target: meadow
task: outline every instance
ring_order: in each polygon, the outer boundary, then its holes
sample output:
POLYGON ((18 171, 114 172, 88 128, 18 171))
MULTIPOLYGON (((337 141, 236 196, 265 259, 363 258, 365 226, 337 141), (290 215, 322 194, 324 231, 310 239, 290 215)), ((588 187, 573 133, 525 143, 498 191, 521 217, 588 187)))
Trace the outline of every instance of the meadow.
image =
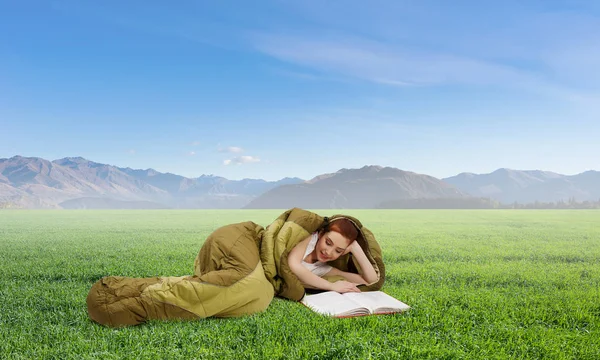
POLYGON ((340 212, 356 216, 375 234, 383 250, 388 277, 382 290, 412 306, 411 310, 404 314, 341 319, 323 317, 294 302, 276 298, 264 313, 235 319, 207 319, 196 321, 151 321, 140 326, 118 329, 105 328, 88 319, 85 299, 91 285, 106 274, 138 277, 187 275, 192 273, 194 260, 206 236, 220 225, 247 220, 266 226, 280 214, 281 210, 224 210, 64 211, 0 210, 0 359, 137 358, 152 359, 387 359, 410 358, 455 359, 600 359, 600 210, 317 210, 324 216, 340 212))

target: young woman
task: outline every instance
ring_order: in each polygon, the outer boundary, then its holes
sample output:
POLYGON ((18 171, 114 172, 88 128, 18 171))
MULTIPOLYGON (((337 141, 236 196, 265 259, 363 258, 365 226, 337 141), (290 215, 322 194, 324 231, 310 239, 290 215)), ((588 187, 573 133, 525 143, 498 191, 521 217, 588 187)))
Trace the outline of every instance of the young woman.
POLYGON ((314 233, 296 245, 290 252, 288 256, 288 261, 290 268, 303 284, 307 288, 326 290, 332 290, 340 293, 351 292, 360 292, 356 285, 373 283, 378 280, 376 272, 357 241, 358 231, 352 222, 347 219, 339 219, 331 222, 322 230, 314 233), (359 265, 360 274, 345 272, 329 265, 326 263, 335 260, 346 253, 352 253, 359 265), (346 280, 331 282, 321 277, 326 276, 337 276, 341 276, 346 280))

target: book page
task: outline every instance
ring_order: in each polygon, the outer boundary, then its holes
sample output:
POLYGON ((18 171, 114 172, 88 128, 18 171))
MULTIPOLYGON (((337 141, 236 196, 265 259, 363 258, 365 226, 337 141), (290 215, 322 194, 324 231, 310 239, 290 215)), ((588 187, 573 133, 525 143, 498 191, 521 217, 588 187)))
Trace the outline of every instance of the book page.
POLYGON ((335 316, 344 315, 367 313, 366 309, 361 309, 362 307, 348 298, 334 291, 330 291, 312 295, 306 295, 301 302, 314 311, 323 314, 335 316))
POLYGON ((371 291, 373 292, 346 293, 341 296, 351 299, 355 302, 360 304, 367 308, 371 313, 396 312, 401 312, 410 309, 408 305, 381 291, 371 291))

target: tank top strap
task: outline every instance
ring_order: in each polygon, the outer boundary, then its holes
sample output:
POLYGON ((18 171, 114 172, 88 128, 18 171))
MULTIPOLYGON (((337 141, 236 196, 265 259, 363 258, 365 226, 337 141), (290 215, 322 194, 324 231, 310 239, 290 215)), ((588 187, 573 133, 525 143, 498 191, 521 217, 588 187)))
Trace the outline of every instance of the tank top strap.
POLYGON ((308 244, 304 255, 303 258, 303 259, 314 250, 315 247, 318 239, 318 234, 316 231, 314 234, 313 232, 311 239, 308 244))

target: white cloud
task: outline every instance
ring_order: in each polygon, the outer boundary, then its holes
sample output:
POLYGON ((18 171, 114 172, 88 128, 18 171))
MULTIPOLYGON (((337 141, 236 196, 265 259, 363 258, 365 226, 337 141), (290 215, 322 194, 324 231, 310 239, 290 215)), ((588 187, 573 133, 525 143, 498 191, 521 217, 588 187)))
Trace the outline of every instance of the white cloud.
POLYGON ((419 52, 402 48, 393 44, 346 36, 331 38, 314 38, 310 37, 264 34, 256 37, 255 45, 259 51, 281 60, 321 71, 329 72, 376 83, 398 86, 421 85, 432 85, 453 83, 474 84, 520 84, 537 80, 536 74, 524 72, 506 65, 465 57, 441 53, 419 52))
POLYGON ((342 77, 396 87, 417 86, 433 86, 453 84, 509 87, 571 102, 578 98, 598 98, 600 74, 596 69, 600 56, 600 41, 597 35, 600 30, 600 18, 591 8, 593 3, 581 4, 579 11, 552 11, 550 5, 546 11, 522 5, 518 2, 498 6, 491 11, 481 6, 476 9, 482 17, 471 23, 462 21, 461 17, 440 15, 449 5, 412 5, 388 2, 376 7, 365 7, 360 3, 338 5, 304 2, 294 9, 312 21, 316 27, 293 32, 279 31, 248 34, 249 43, 258 51, 292 65, 299 71, 311 71, 311 76, 342 77), (500 13, 506 15, 506 26, 497 26, 495 21, 500 13), (422 41, 415 43, 405 34, 412 34, 422 41), (345 17, 335 16, 343 7, 345 17))
POLYGON ((241 147, 230 146, 228 147, 219 149, 219 152, 228 153, 240 153, 244 151, 241 147))
POLYGON ((246 163, 254 163, 262 161, 257 157, 249 156, 240 156, 230 159, 228 159, 224 161, 224 165, 231 165, 233 164, 238 165, 246 163))
POLYGON ((195 141, 191 143, 191 146, 198 146, 200 145, 200 141, 195 141))
MULTIPOLYGON (((581 99, 597 99, 600 92, 596 84, 586 87, 580 87, 584 82, 559 81, 557 74, 542 69, 521 68, 498 61, 440 52, 422 51, 406 48, 390 42, 375 41, 349 36, 333 37, 290 36, 277 34, 261 34, 253 37, 256 50, 291 64, 302 66, 329 76, 333 74, 350 79, 361 80, 392 87, 453 85, 498 86, 524 91, 579 105, 590 102, 581 99)), ((567 73, 571 81, 590 73, 590 64, 595 63, 593 59, 600 58, 600 51, 593 52, 594 47, 589 46, 590 55, 586 57, 582 51, 561 55, 560 62, 558 56, 552 61, 546 58, 544 64, 558 70, 558 62, 563 68, 559 73, 567 77, 567 73), (571 65, 581 65, 571 67, 573 74, 566 70, 571 65)), ((597 74, 589 76, 590 80, 598 78, 597 74)))
POLYGON ((136 150, 132 149, 131 149, 127 152, 130 154, 135 154, 136 152, 136 150))
POLYGON ((309 81, 322 80, 323 80, 323 77, 321 76, 316 75, 304 72, 282 69, 276 68, 271 71, 275 74, 283 76, 290 78, 309 81))
POLYGON ((190 156, 193 156, 197 153, 195 151, 191 151, 187 154, 190 156))

